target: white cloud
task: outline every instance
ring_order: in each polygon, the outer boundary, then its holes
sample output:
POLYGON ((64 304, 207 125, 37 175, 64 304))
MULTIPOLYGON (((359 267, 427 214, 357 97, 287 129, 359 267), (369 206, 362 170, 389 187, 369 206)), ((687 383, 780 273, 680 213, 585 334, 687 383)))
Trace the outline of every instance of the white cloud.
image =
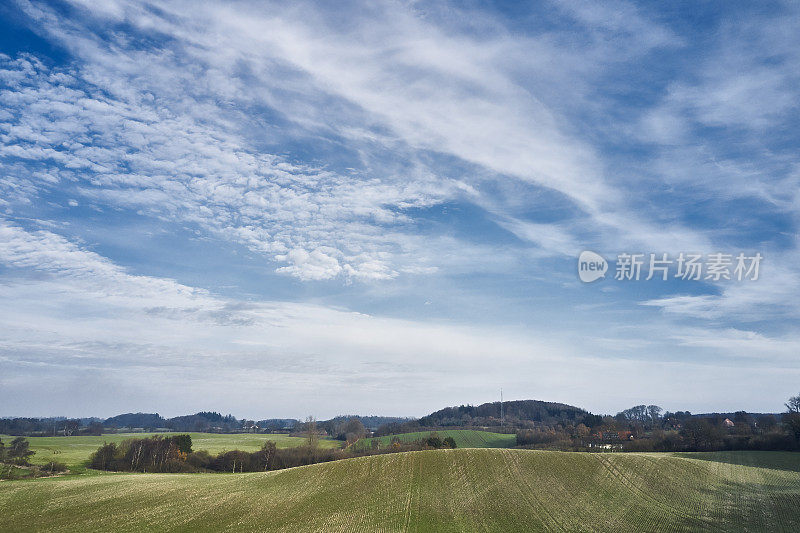
POLYGON ((554 255, 564 255, 572 257, 577 256, 581 249, 581 247, 570 233, 559 225, 555 224, 532 223, 517 219, 499 220, 499 224, 518 237, 526 241, 536 243, 542 250, 554 255))
MULTIPOLYGON (((0 232, 0 262, 10 269, 0 287, 0 299, 15 305, 0 307, 0 366, 0 397, 6 410, 48 413, 111 415, 120 410, 153 409, 168 415, 199 408, 230 409, 247 416, 301 416, 310 412, 324 417, 363 408, 367 397, 373 412, 422 415, 434 406, 458 403, 464 398, 492 400, 499 385, 521 397, 536 397, 573 402, 597 410, 613 412, 640 398, 651 398, 668 406, 714 406, 703 399, 714 385, 692 391, 673 388, 688 373, 700 380, 720 375, 749 380, 757 392, 759 383, 769 381, 788 390, 798 372, 787 361, 777 382, 772 367, 759 363, 743 368, 719 363, 640 361, 601 356, 558 337, 551 329, 517 329, 383 318, 313 304, 225 299, 171 280, 133 275, 99 255, 48 231, 30 232, 5 223, 0 232), (45 381, 52 384, 31 397, 19 393, 45 381), (626 394, 597 392, 595 383, 626 394)), ((770 409, 770 405, 743 396, 741 400, 770 409)), ((759 344, 768 341, 758 335, 745 338, 759 344)), ((615 349, 611 341, 605 351, 615 349)))
POLYGON ((644 112, 634 134, 636 141, 648 141, 658 146, 660 155, 650 166, 663 183, 693 189, 699 194, 717 201, 732 198, 758 198, 766 201, 782 211, 798 214, 798 161, 787 135, 796 119, 796 103, 800 95, 800 42, 793 26, 798 14, 797 5, 785 3, 776 7, 775 14, 734 21, 723 17, 714 33, 714 38, 682 74, 667 85, 660 100, 644 112))
POLYGON ((590 31, 597 46, 613 46, 618 48, 617 52, 632 55, 642 55, 655 48, 680 46, 684 41, 664 26, 649 20, 634 3, 622 1, 612 1, 600 3, 570 0, 556 2, 558 7, 568 13, 590 31))
MULTIPOLYGON (((413 161, 420 151, 442 153, 485 168, 501 181, 509 177, 560 192, 612 233, 623 232, 643 222, 630 214, 624 192, 612 188, 605 179, 602 160, 570 125, 563 87, 582 87, 574 102, 587 103, 586 85, 606 64, 621 60, 621 50, 599 37, 573 54, 574 43, 557 44, 548 36, 510 36, 485 12, 480 18, 492 37, 471 35, 426 16, 409 6, 381 2, 362 15, 356 9, 343 25, 336 14, 318 6, 245 4, 235 7, 213 4, 156 3, 157 11, 136 2, 120 2, 107 12, 88 14, 88 28, 61 20, 45 9, 27 7, 44 29, 88 63, 83 77, 121 99, 145 105, 147 95, 185 117, 202 116, 203 126, 213 125, 212 137, 231 134, 224 125, 237 118, 247 124, 246 116, 227 117, 216 103, 221 98, 242 107, 267 105, 313 136, 341 136, 367 158, 398 150, 413 161), (142 30, 169 34, 168 52, 132 50, 121 40, 112 48, 92 35, 92 18, 127 22, 142 30), (521 76, 534 86, 518 83, 521 76)), ((341 227, 342 220, 357 215, 370 226, 403 219, 383 206, 429 205, 447 198, 458 198, 462 186, 428 172, 421 176, 387 176, 378 172, 380 182, 333 175, 338 187, 323 185, 335 204, 313 211, 317 202, 326 202, 312 183, 298 206, 282 201, 283 206, 312 211, 301 221, 304 226, 319 221, 311 237, 281 238, 278 253, 301 246, 309 253, 321 245, 340 249, 370 228, 366 224, 341 227)), ((573 5, 568 10, 580 19, 620 32, 620 18, 636 19, 636 27, 622 33, 628 59, 653 48, 675 44, 670 33, 641 16, 629 4, 619 3, 603 13, 573 5)), ((380 263, 390 277, 412 265, 394 265, 391 259, 377 260, 374 251, 396 252, 393 235, 380 230, 370 236, 371 245, 358 244, 370 263, 380 263)), ((211 158, 233 163, 241 157, 243 138, 235 138, 233 155, 224 144, 221 151, 203 141, 205 157, 191 168, 208 168, 211 158)), ((167 199, 148 190, 103 196, 110 201, 138 201, 150 205, 167 199)), ((341 272, 358 276, 361 268, 344 260, 341 272)), ((278 198, 251 198, 259 207, 272 206, 278 198)), ((387 164, 383 155, 370 164, 371 169, 387 164)), ((165 157, 162 162, 185 164, 180 158, 165 157)), ((152 167, 152 155, 145 153, 141 159, 152 167)), ((135 182, 137 177, 120 175, 120 181, 135 182)), ((290 264, 283 272, 301 273, 290 264)), ((263 229, 272 221, 255 221, 263 229)), ((227 192, 216 187, 211 190, 219 195, 227 192)))
MULTIPOLYGON (((357 385, 362 395, 369 387, 388 392, 398 383, 417 380, 421 386, 460 367, 463 379, 476 368, 535 351, 539 361, 550 360, 556 347, 515 333, 489 332, 464 327, 381 318, 309 304, 224 299, 171 280, 132 275, 106 259, 48 231, 28 232, 16 226, 4 225, 0 229, 0 263, 12 269, 0 288, 0 297, 15 306, 0 308, 0 324, 4 333, 0 343, 0 361, 7 370, 2 377, 5 392, 10 391, 16 380, 34 380, 55 370, 64 378, 77 372, 119 379, 127 388, 148 389, 152 379, 161 384, 164 375, 181 375, 169 388, 190 390, 195 378, 213 382, 232 379, 236 382, 223 384, 215 399, 220 401, 240 387, 251 390, 261 384, 272 388, 271 400, 291 385, 293 397, 305 390, 319 389, 322 393, 346 386, 354 375, 368 384, 357 385), (503 350, 490 361, 483 356, 491 349, 503 350)), ((282 400, 280 408, 287 412, 294 400, 282 400)), ((204 397, 192 396, 191 402, 208 401, 207 388, 204 397)))
POLYGON ((728 356, 752 358, 776 358, 794 360, 800 350, 800 338, 795 336, 771 337, 752 331, 733 328, 716 329, 712 331, 698 328, 688 329, 675 337, 682 345, 690 347, 712 348, 716 352, 722 352, 728 356))
POLYGON ((284 256, 278 256, 277 259, 288 261, 292 266, 278 268, 278 271, 292 273, 302 280, 315 280, 333 278, 343 270, 337 259, 319 249, 314 250, 309 253, 302 249, 294 249, 284 256))
POLYGON ((800 315, 800 302, 795 296, 800 293, 800 279, 797 275, 796 267, 800 256, 795 250, 782 253, 776 252, 772 255, 767 254, 761 262, 758 280, 731 281, 718 286, 718 294, 677 295, 643 301, 643 305, 661 308, 670 314, 717 321, 721 319, 734 320, 742 322, 759 322, 787 318, 793 323, 800 315))
MULTIPOLYGON (((100 94, 100 86, 86 85, 87 75, 78 71, 52 71, 31 57, 6 61, 2 72, 14 82, 0 94, 0 101, 14 112, 14 118, 0 125, 0 155, 31 163, 28 169, 2 161, 5 176, 0 183, 10 202, 29 203, 40 190, 58 186, 82 195, 90 203, 142 210, 155 216, 192 222, 222 237, 238 241, 277 260, 284 260, 286 250, 304 250, 319 261, 323 254, 342 264, 309 271, 310 261, 301 269, 296 262, 277 271, 294 274, 304 279, 326 279, 342 273, 353 279, 372 279, 397 275, 392 255, 401 252, 399 232, 406 221, 402 209, 431 205, 451 194, 452 183, 440 180, 435 186, 408 175, 401 181, 388 176, 344 175, 322 169, 290 163, 280 157, 253 151, 238 133, 225 125, 226 117, 217 109, 202 108, 178 115, 140 92, 126 99, 100 94), (43 181, 33 170, 45 164, 51 178, 43 181)), ((185 82, 188 72, 161 79, 162 84, 185 82)))
MULTIPOLYGON (((80 182, 77 190, 94 201, 143 209, 155 215, 191 221, 281 261, 295 248, 310 254, 324 249, 341 267, 291 263, 278 270, 308 280, 337 274, 352 279, 390 279, 402 272, 424 272, 442 265, 415 264, 413 253, 425 246, 420 241, 407 248, 413 230, 402 210, 466 198, 503 215, 508 230, 538 224, 510 214, 509 199, 487 199, 494 184, 511 179, 563 194, 581 213, 580 220, 554 224, 539 238, 527 239, 545 251, 587 237, 576 227, 589 226, 596 242, 650 247, 661 242, 662 229, 641 217, 626 183, 609 184, 603 160, 573 121, 573 107, 594 107, 590 85, 601 77, 604 66, 640 58, 650 50, 681 45, 680 39, 626 2, 600 7, 567 2, 562 10, 593 30, 585 42, 561 41, 550 35, 510 35, 493 16, 482 12, 478 24, 487 32, 470 33, 407 5, 379 2, 366 11, 352 7, 344 23, 336 10, 302 4, 210 4, 109 2, 107 9, 82 11, 83 21, 67 20, 40 6, 21 4, 46 34, 68 48, 80 60, 75 70, 51 73, 33 61, 7 68, 5 78, 32 86, 7 96, 8 105, 25 110, 6 135, 5 154, 96 173, 89 187, 80 182), (259 149, 250 126, 267 137, 342 142, 359 153, 365 167, 355 175, 297 164, 259 149), (124 21, 154 37, 169 36, 169 41, 149 49, 134 48, 122 34, 104 32, 103 25, 124 21), (431 167, 427 153, 443 154, 480 167, 487 176, 446 179, 447 167, 431 167), (248 111, 266 109, 280 118, 281 125, 264 124, 248 111), (389 153, 407 161, 413 167, 395 166, 389 153), (70 150, 52 148, 68 138, 70 150)), ((677 250, 707 241, 705 236, 685 227, 673 216, 669 221, 677 250)), ((522 196, 534 205, 542 200, 529 191, 522 196)))

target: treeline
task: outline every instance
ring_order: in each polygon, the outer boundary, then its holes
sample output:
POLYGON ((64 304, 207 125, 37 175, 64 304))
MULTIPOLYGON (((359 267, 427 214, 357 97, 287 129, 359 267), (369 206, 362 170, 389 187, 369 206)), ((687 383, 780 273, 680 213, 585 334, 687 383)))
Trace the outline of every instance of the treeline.
POLYGON ((232 415, 225 415, 215 412, 199 412, 192 415, 186 415, 165 419, 157 413, 127 413, 105 419, 91 418, 10 418, 0 419, 0 434, 27 436, 57 436, 100 435, 104 433, 135 428, 147 431, 157 430, 178 432, 182 431, 195 432, 229 433, 240 432, 267 433, 278 431, 291 431, 299 421, 292 419, 267 419, 257 421, 237 418, 232 415))
MULTIPOLYGON (((323 430, 329 435, 339 440, 349 440, 347 436, 348 433, 352 434, 362 432, 367 432, 364 430, 375 430, 384 425, 395 423, 404 423, 415 419, 400 417, 371 416, 347 415, 345 416, 338 416, 328 420, 317 422, 318 427, 323 430), (360 427, 355 425, 359 423, 360 427)), ((303 424, 298 424, 294 430, 302 429, 303 424)))
MULTIPOLYGON (((157 413, 125 413, 105 419, 93 418, 8 418, 0 419, 0 434, 27 436, 57 436, 100 435, 104 433, 129 430, 186 432, 233 433, 250 432, 248 433, 299 432, 305 431, 305 424, 295 419, 278 418, 257 420, 239 419, 230 414, 226 415, 211 411, 203 411, 190 415, 184 415, 166 419, 157 413)), ((411 420, 405 418, 373 416, 340 416, 329 420, 317 422, 319 430, 324 434, 333 436, 341 440, 349 440, 383 424, 411 420), (354 420, 359 424, 361 428, 352 426, 354 420)))
POLYGON ((0 434, 19 436, 46 436, 61 435, 65 436, 80 435, 101 435, 104 429, 100 419, 91 418, 87 419, 47 418, 6 418, 0 420, 0 434))
POLYGON ((518 447, 572 451, 587 451, 607 449, 621 451, 709 451, 738 450, 791 451, 800 450, 800 441, 779 427, 767 431, 750 434, 737 433, 730 428, 712 419, 696 418, 687 421, 679 430, 663 430, 659 429, 633 437, 630 432, 603 428, 596 433, 590 433, 574 427, 527 430, 517 430, 516 435, 516 443, 518 447))
MULTIPOLYGON (((327 434, 338 440, 344 441, 349 445, 371 434, 370 428, 375 428, 376 424, 385 426, 399 422, 406 422, 412 419, 392 417, 364 417, 356 416, 348 417, 340 416, 326 421, 314 422, 314 427, 322 434, 327 434), (372 424, 370 427, 366 424, 372 424)), ((297 424, 294 434, 300 434, 307 433, 310 429, 308 419, 305 423, 297 424)))
POLYGON ((706 451, 729 450, 797 450, 800 446, 800 432, 795 433, 791 428, 791 420, 797 415, 790 412, 779 414, 753 414, 742 411, 731 413, 720 413, 693 415, 688 411, 664 412, 657 406, 638 405, 617 414, 611 428, 630 433, 630 438, 620 440, 621 447, 627 451, 706 451))
POLYGON ((777 425, 765 430, 754 428, 737 429, 713 418, 695 418, 687 420, 678 430, 655 430, 644 438, 636 439, 623 443, 622 447, 623 451, 710 451, 733 450, 792 451, 800 450, 800 440, 785 429, 783 425, 777 425))
POLYGON ((586 410, 573 406, 560 403, 535 400, 521 400, 502 402, 491 402, 476 406, 468 405, 444 408, 418 420, 420 426, 438 427, 461 426, 477 426, 498 428, 502 426, 525 428, 540 425, 567 424, 576 424, 582 421, 589 414, 586 410))
MULTIPOLYGON (((754 430, 758 433, 770 432, 771 428, 781 424, 782 415, 738 413, 697 415, 685 411, 665 412, 657 405, 636 405, 613 416, 593 414, 583 409, 566 404, 533 400, 515 401, 486 403, 477 406, 465 405, 444 408, 419 419, 370 416, 340 416, 329 420, 313 422, 319 436, 329 436, 351 443, 365 436, 377 436, 435 430, 444 428, 487 429, 492 431, 512 433, 518 430, 536 430, 542 432, 560 432, 559 439, 571 436, 583 437, 581 428, 587 428, 591 434, 600 431, 630 431, 637 439, 656 431, 678 431, 684 420, 695 418, 730 419, 739 427, 741 421, 749 418, 755 422, 754 430)), ((209 411, 203 411, 193 414, 164 419, 157 413, 127 413, 104 419, 26 418, 0 419, 0 434, 32 436, 69 435, 99 435, 110 432, 135 430, 152 431, 232 433, 248 432, 265 433, 281 432, 301 435, 308 431, 308 423, 293 419, 266 419, 255 421, 209 411)))
MULTIPOLYGON (((503 402, 502 415, 500 402, 444 408, 420 419, 376 416, 339 416, 329 420, 316 422, 318 430, 324 435, 329 435, 344 441, 351 441, 374 429, 377 436, 431 430, 446 427, 463 427, 490 428, 495 431, 512 431, 516 428, 530 428, 556 424, 592 424, 592 417, 601 418, 577 407, 559 403, 533 400, 503 402), (354 426, 355 419, 362 427, 354 426)), ((268 419, 258 420, 238 419, 232 415, 224 415, 210 410, 166 419, 157 413, 125 413, 105 419, 70 419, 56 418, 44 419, 26 418, 0 419, 0 433, 33 436, 64 435, 99 435, 105 432, 135 428, 147 431, 200 432, 232 433, 241 432, 265 433, 278 432, 298 433, 307 431, 304 423, 294 419, 268 419)))
POLYGON ((532 448, 545 448, 567 450, 589 450, 600 449, 626 451, 708 451, 731 450, 800 450, 800 395, 790 399, 783 414, 754 414, 743 412, 694 415, 687 411, 665 412, 657 405, 638 405, 625 410, 614 416, 596 417, 577 424, 559 424, 515 431, 517 446, 532 448))
POLYGON ((601 425, 603 416, 594 415, 583 409, 565 404, 535 400, 503 401, 501 413, 501 402, 486 403, 477 406, 465 405, 444 408, 421 418, 396 421, 382 425, 374 432, 374 436, 382 436, 423 431, 434 431, 438 429, 455 427, 462 428, 490 429, 491 431, 512 433, 517 429, 527 429, 560 426, 574 426, 582 423, 588 426, 601 425))
POLYGON ((212 411, 203 411, 190 415, 183 415, 166 419, 162 417, 157 413, 127 413, 108 418, 102 424, 108 428, 140 428, 148 430, 164 429, 174 431, 215 432, 224 433, 249 430, 260 427, 255 421, 237 418, 230 414, 226 415, 212 411))
POLYGON ((177 473, 182 472, 254 472, 275 470, 368 455, 442 448, 456 448, 453 438, 442 439, 434 434, 414 442, 401 442, 397 440, 385 447, 375 445, 366 449, 322 449, 312 444, 285 449, 277 448, 276 442, 267 440, 259 451, 251 452, 237 450, 227 451, 214 455, 204 450, 192 451, 190 434, 166 437, 158 435, 144 438, 126 440, 120 443, 106 443, 90 456, 89 468, 112 471, 177 473))

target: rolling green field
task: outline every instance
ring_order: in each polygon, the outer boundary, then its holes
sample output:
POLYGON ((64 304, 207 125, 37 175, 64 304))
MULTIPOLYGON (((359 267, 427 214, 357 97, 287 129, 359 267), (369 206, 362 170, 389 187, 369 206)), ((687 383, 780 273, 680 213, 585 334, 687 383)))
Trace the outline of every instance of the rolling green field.
MULTIPOLYGON (((30 443, 31 449, 36 452, 30 461, 35 464, 43 464, 54 460, 65 464, 71 469, 81 470, 84 462, 88 460, 89 456, 106 442, 118 443, 129 438, 140 438, 151 435, 159 435, 166 436, 186 433, 120 433, 97 436, 41 437, 26 437, 30 443)), ((205 433, 189 433, 192 438, 192 450, 205 450, 212 454, 230 450, 257 451, 266 440, 274 440, 279 448, 287 448, 302 445, 306 442, 303 437, 294 437, 283 434, 227 434, 205 433)), ((319 446, 325 448, 334 448, 341 446, 341 441, 320 439, 319 446)), ((0 435, 0 440, 7 444, 14 436, 0 435)))
MULTIPOLYGON (((505 434, 476 430, 441 430, 434 433, 442 438, 451 437, 455 440, 457 448, 501 448, 514 447, 516 444, 516 438, 514 434, 505 434)), ((424 431, 363 439, 354 444, 355 449, 369 448, 374 440, 379 441, 381 447, 388 446, 391 442, 392 438, 397 437, 403 442, 410 442, 419 440, 427 437, 433 432, 429 431, 424 431)))
POLYGON ((800 454, 784 452, 729 452, 702 454, 599 454, 501 449, 458 449, 412 452, 364 457, 266 473, 236 474, 120 474, 0 482, 0 531, 223 531, 469 531, 776 531, 800 531, 800 454))

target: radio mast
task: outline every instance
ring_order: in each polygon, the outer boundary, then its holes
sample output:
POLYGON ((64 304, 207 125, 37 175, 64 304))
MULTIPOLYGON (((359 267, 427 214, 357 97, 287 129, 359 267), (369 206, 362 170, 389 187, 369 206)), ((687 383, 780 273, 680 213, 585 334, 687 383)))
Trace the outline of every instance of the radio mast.
POLYGON ((504 427, 504 422, 503 401, 503 396, 502 387, 500 390, 500 405, 501 425, 501 431, 504 427))

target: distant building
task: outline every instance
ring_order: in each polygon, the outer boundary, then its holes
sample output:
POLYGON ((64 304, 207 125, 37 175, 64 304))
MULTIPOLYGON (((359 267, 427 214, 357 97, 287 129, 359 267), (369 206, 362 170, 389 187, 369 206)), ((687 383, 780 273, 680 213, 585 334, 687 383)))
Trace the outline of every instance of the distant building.
POLYGON ((725 418, 723 422, 726 427, 731 428, 735 426, 734 422, 729 419, 730 418, 725 418))
POLYGON ((631 431, 601 431, 603 432, 598 432, 598 436, 602 441, 607 442, 619 442, 633 440, 634 437, 631 431))

